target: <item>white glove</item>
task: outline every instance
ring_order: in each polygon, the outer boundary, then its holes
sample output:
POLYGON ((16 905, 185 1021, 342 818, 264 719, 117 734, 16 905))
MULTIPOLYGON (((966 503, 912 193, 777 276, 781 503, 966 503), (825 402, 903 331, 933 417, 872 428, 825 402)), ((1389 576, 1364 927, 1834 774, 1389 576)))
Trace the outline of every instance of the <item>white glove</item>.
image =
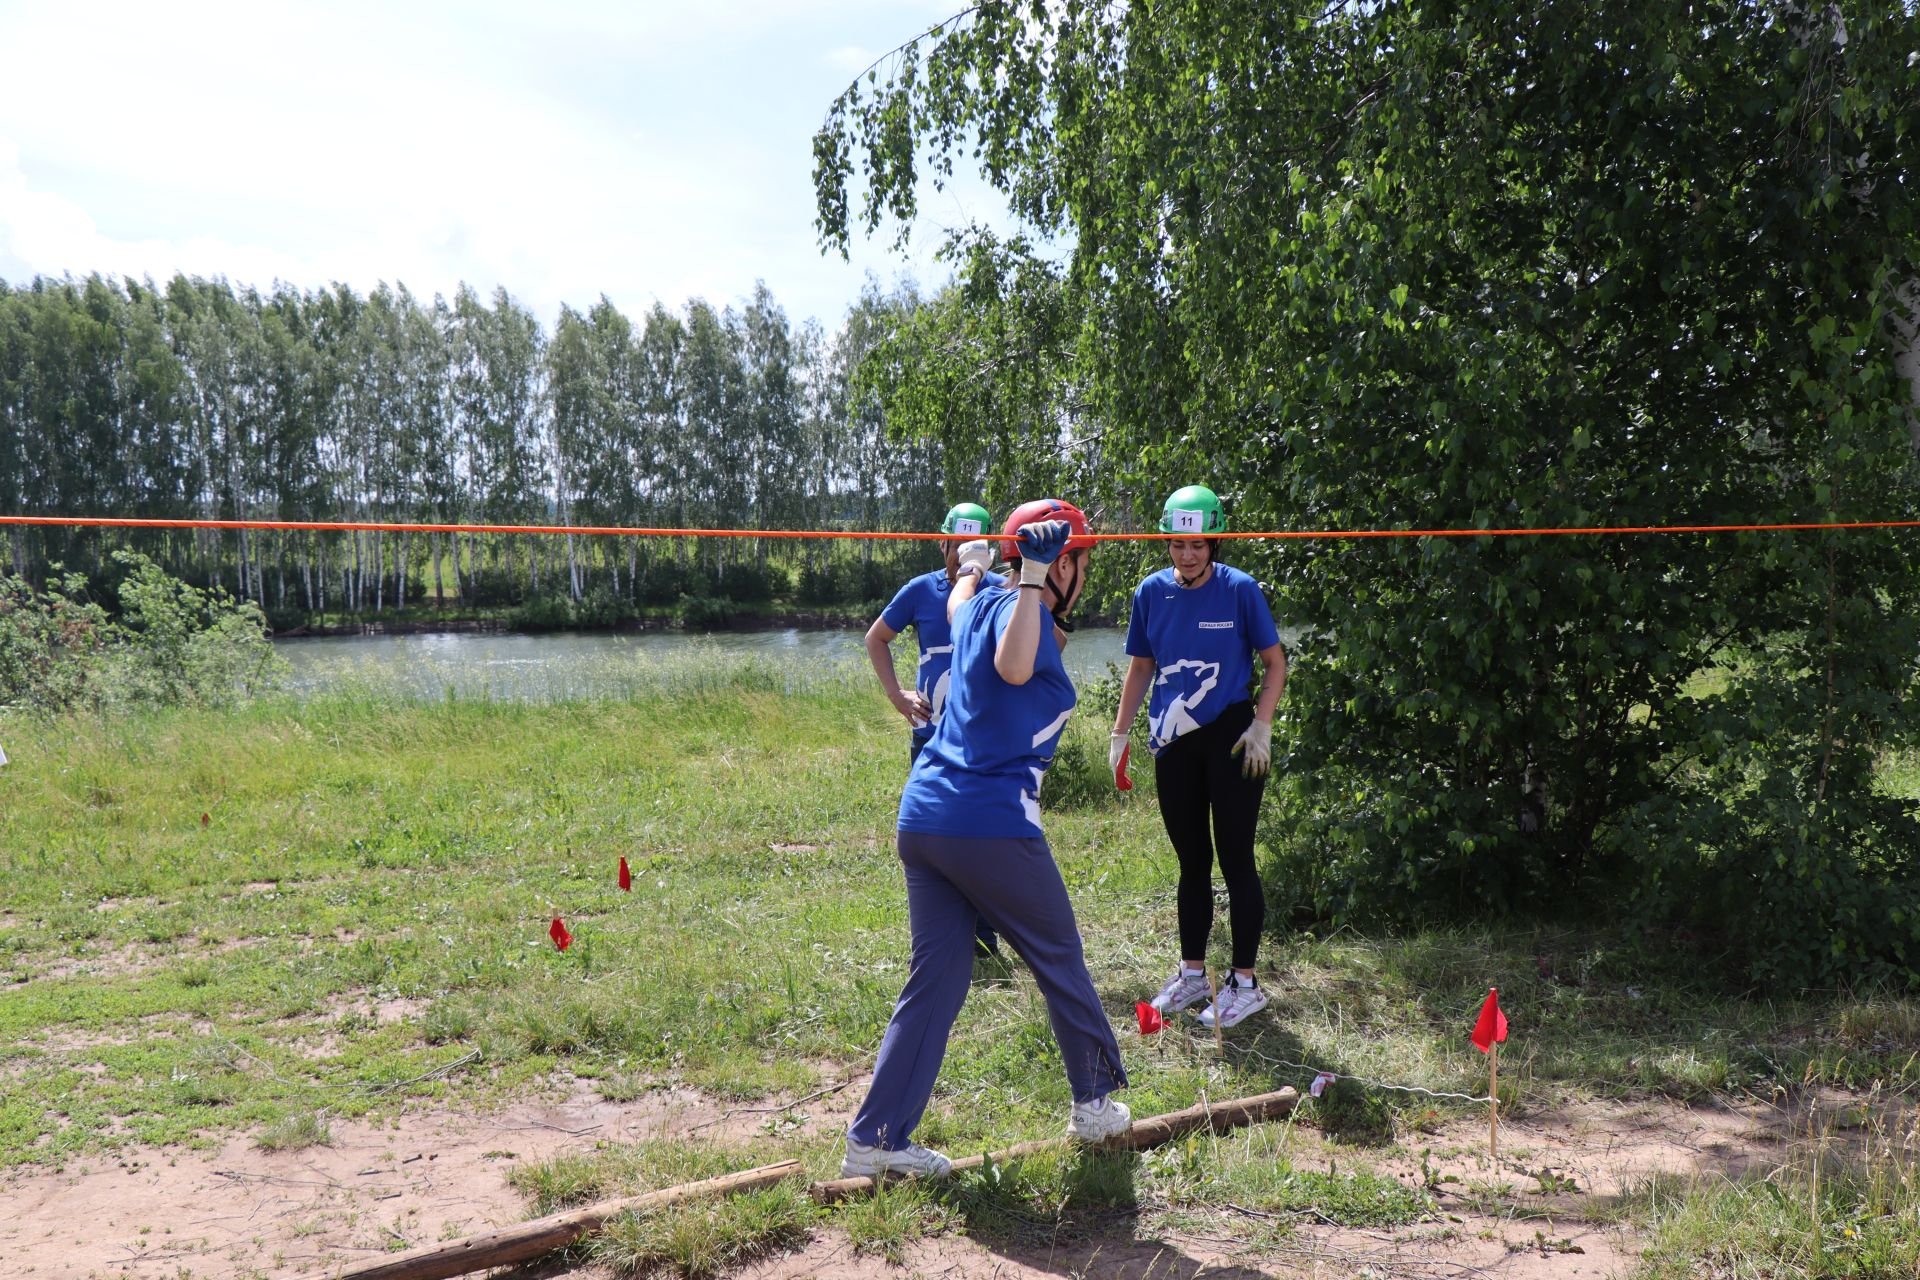
POLYGON ((1130 734, 1116 732, 1110 735, 1109 756, 1109 766, 1111 770, 1118 771, 1123 757, 1126 753, 1130 740, 1130 734))
POLYGON ((958 550, 959 565, 957 572, 962 574, 967 573, 970 569, 976 572, 982 586, 985 582, 985 576, 990 570, 994 557, 992 545, 986 540, 974 540, 963 543, 958 550))
POLYGON ((1230 750, 1234 752, 1244 752, 1242 763, 1243 774, 1254 777, 1263 776, 1270 770, 1272 723, 1255 718, 1230 750))
POLYGON ((1071 527, 1066 520, 1051 520, 1024 525, 1019 528, 1017 542, 1022 559, 1020 579, 1022 586, 1042 586, 1047 582, 1051 565, 1065 549, 1071 535, 1071 527))

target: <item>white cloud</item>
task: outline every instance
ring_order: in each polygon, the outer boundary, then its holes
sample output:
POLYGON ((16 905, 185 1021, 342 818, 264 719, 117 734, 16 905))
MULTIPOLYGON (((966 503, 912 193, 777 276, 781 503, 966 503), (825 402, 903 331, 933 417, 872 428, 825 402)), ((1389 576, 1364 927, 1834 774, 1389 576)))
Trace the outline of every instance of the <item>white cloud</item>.
MULTIPOLYGON (((484 293, 501 284, 549 319, 562 301, 588 306, 603 291, 628 310, 702 294, 720 303, 744 295, 763 277, 793 316, 835 321, 869 269, 889 278, 902 267, 881 244, 856 244, 853 264, 821 258, 813 241, 810 137, 830 99, 871 56, 948 15, 951 1, 841 0, 721 0, 703 5, 554 3, 535 10, 497 0, 387 7, 363 1, 261 3, 12 5, 0 0, 0 47, 38 54, 11 58, 0 82, 0 279, 42 274, 221 275, 245 284, 401 281, 424 296, 466 281, 484 293)), ((931 195, 910 266, 927 279, 939 224, 998 214, 998 201, 971 183, 958 196, 931 195)))
POLYGON ((825 64, 846 73, 851 77, 861 73, 876 60, 877 55, 863 46, 855 45, 847 45, 831 50, 822 57, 825 64))

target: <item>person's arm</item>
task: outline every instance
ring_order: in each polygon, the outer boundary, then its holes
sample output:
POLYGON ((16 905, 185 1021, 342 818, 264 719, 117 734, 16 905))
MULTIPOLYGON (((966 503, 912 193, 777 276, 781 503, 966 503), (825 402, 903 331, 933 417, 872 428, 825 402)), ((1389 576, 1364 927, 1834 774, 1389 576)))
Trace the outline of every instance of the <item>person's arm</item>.
POLYGON ((1257 652, 1264 671, 1259 701, 1248 727, 1230 750, 1242 753, 1242 770, 1249 776, 1262 776, 1270 769, 1272 718, 1286 680, 1286 662, 1283 649, 1277 642, 1257 652))
POLYGON ((917 729, 931 717, 931 709, 924 696, 917 691, 904 691, 898 682, 890 645, 898 633, 878 617, 866 633, 864 642, 870 661, 890 703, 917 729))
POLYGON ((1020 686, 1032 679, 1042 625, 1052 625, 1054 619, 1041 600, 1053 563, 1064 552, 1071 528, 1063 519, 1021 526, 1018 534, 1022 557, 1018 598, 1011 616, 996 645, 994 663, 997 672, 1009 685, 1020 686))
POLYGON ((1149 689, 1157 669, 1156 661, 1150 657, 1132 656, 1125 676, 1112 735, 1115 739, 1127 737, 1149 689))
POLYGON ((1262 685, 1254 717, 1270 724, 1273 718, 1287 679, 1288 667, 1284 648, 1277 643, 1259 651, 1257 655, 1263 667, 1262 685))
POLYGON ((985 581, 992 559, 991 545, 983 540, 964 542, 959 551, 960 563, 951 589, 946 607, 947 617, 950 625, 961 606, 975 596, 985 581))

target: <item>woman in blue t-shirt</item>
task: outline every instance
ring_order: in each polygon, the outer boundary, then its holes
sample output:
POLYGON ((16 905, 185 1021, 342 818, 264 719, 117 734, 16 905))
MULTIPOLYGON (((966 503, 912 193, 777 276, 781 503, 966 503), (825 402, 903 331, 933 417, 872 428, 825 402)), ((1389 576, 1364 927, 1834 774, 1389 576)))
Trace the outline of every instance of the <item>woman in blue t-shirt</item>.
POLYGON ((1214 560, 1226 517, 1214 492, 1198 484, 1180 489, 1167 500, 1159 528, 1164 533, 1191 534, 1168 541, 1171 568, 1152 574, 1135 590, 1125 649, 1131 658, 1110 743, 1110 764, 1123 790, 1130 727, 1149 690, 1148 717, 1160 813, 1179 862, 1177 902, 1182 963, 1150 1003, 1165 1014, 1208 1000, 1205 960, 1213 919, 1212 868, 1216 858, 1228 890, 1233 968, 1199 1018, 1204 1025, 1234 1027, 1269 1001, 1253 972, 1264 919, 1264 891, 1255 866, 1253 838, 1270 758, 1272 718, 1286 679, 1286 661, 1268 604, 1256 579, 1214 560), (1255 656, 1264 668, 1257 707, 1249 694, 1255 656))
POLYGON ((992 551, 985 541, 967 544, 951 597, 953 655, 945 711, 913 768, 899 804, 897 850, 905 872, 912 934, 911 970, 882 1042, 868 1092, 850 1125, 844 1176, 948 1175, 952 1164, 945 1156, 910 1141, 933 1090, 952 1025, 969 991, 974 919, 985 918, 1027 963, 1046 1002, 1073 1096, 1068 1135, 1084 1141, 1101 1142, 1129 1127, 1128 1108, 1107 1096, 1127 1083, 1116 1039, 1088 973, 1071 902, 1039 823, 1038 791, 1077 697, 1061 661, 1055 625, 1071 611, 1083 587, 1090 540, 1084 515, 1070 503, 1045 498, 1017 508, 1006 523, 1000 549, 1017 574, 1017 585, 982 586, 992 551))
MULTIPOLYGON (((941 544, 945 562, 942 568, 912 578, 900 588, 864 636, 864 644, 874 670, 891 704, 907 719, 911 729, 909 764, 917 759, 942 715, 949 685, 952 648, 948 610, 949 597, 959 569, 958 549, 965 541, 981 539, 989 532, 989 513, 980 505, 964 501, 949 510, 939 531, 955 538, 941 544), (915 687, 910 693, 901 689, 896 674, 891 642, 910 627, 915 631, 918 651, 915 687)), ((1000 956, 997 937, 984 919, 977 923, 976 954, 984 959, 1000 956)), ((988 573, 985 582, 996 587, 1005 581, 999 575, 988 573)))

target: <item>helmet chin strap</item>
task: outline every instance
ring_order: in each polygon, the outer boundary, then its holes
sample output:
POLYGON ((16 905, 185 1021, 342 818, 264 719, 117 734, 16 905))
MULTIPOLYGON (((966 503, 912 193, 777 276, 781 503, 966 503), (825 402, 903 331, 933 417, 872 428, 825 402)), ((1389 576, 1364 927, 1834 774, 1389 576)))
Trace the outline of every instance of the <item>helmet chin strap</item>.
POLYGON ((1190 578, 1182 574, 1178 567, 1173 567, 1177 584, 1184 588, 1193 587, 1206 577, 1212 566, 1211 554, 1199 571, 1190 578))
MULTIPOLYGON (((1046 583, 1047 589, 1054 593, 1057 601, 1062 604, 1071 599, 1076 595, 1084 576, 1084 570, 1077 561, 1073 561, 1075 568, 1074 590, 1061 592, 1049 574, 1046 583)), ((1070 608, 1065 610, 1049 606, 1049 611, 1055 622, 1063 631, 1070 632, 1074 631, 1075 627, 1069 616, 1070 608)))

